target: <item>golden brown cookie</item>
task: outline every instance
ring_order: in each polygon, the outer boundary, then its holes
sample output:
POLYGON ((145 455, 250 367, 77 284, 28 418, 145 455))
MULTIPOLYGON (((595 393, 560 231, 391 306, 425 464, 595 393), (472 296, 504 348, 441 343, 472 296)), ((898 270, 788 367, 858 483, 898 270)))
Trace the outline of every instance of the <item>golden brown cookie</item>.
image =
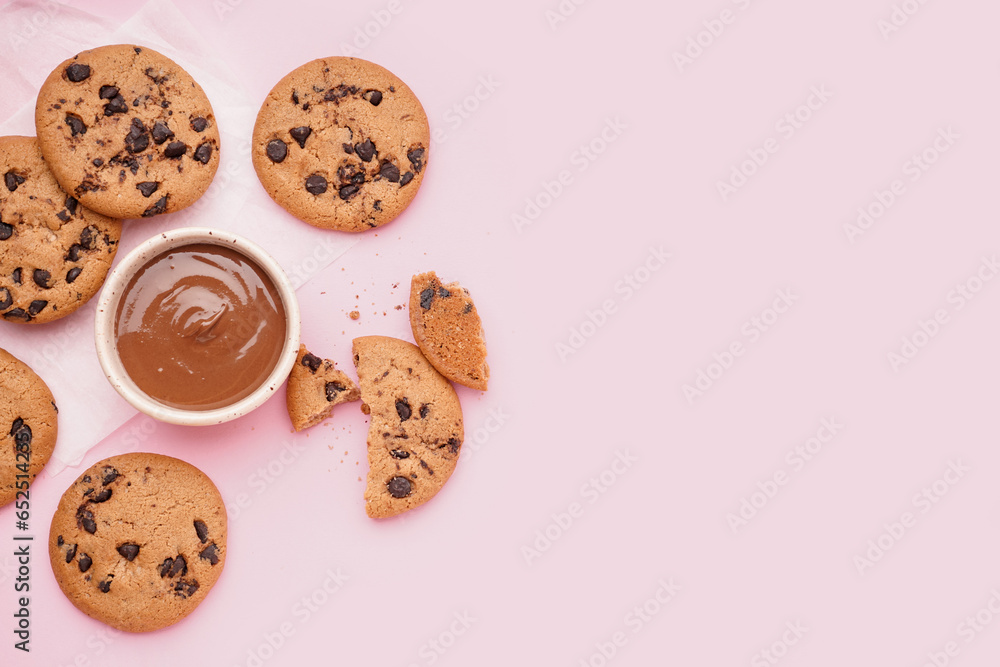
POLYGON ((169 626, 187 616, 200 604, 222 573, 226 555, 227 519, 224 502, 212 481, 196 467, 172 457, 149 453, 130 453, 105 459, 88 468, 63 495, 53 517, 49 537, 49 552, 55 577, 66 597, 84 613, 117 629, 132 632, 146 632, 169 626))
POLYGON ((57 409, 52 395, 46 384, 25 364, 4 350, 0 348, 0 506, 6 505, 15 499, 20 490, 22 499, 27 497, 27 488, 49 460, 55 446, 57 437, 57 409))
POLYGON ((357 367, 363 407, 371 415, 367 443, 370 466, 365 494, 367 515, 374 518, 390 517, 423 504, 436 495, 452 474, 459 457, 464 434, 462 410, 457 395, 449 382, 432 367, 415 345, 398 339, 378 336, 356 338, 353 343, 354 360, 357 367))
POLYGON ((409 308, 411 326, 415 340, 423 353, 435 368, 447 378, 457 383, 483 391, 487 390, 489 368, 486 362, 486 347, 479 315, 468 291, 457 282, 443 285, 433 271, 416 275, 412 278, 409 308))
POLYGON ((36 139, 32 137, 9 136, 0 138, 0 171, 4 182, 0 186, 0 313, 6 321, 44 323, 69 315, 89 300, 101 287, 117 251, 122 226, 120 221, 96 213, 85 208, 59 186, 43 158, 36 139))
POLYGON ((286 402, 289 415, 296 432, 321 423, 331 415, 334 407, 339 404, 358 400, 361 394, 353 381, 342 371, 336 369, 332 361, 320 358, 308 352, 305 345, 300 345, 298 356, 289 377, 286 389, 286 402))
POLYGON ((150 48, 131 45, 111 45, 85 51, 60 64, 43 83, 36 103, 36 129, 43 153, 58 182, 84 205, 105 215, 118 218, 139 218, 180 210, 196 201, 210 185, 219 164, 220 137, 211 104, 200 86, 181 66, 150 48))
POLYGON ((258 114, 252 141, 252 159, 258 177, 270 196, 294 216, 317 227, 353 232, 363 231, 388 223, 409 205, 420 186, 427 162, 430 133, 426 115, 414 92, 392 73, 373 63, 356 58, 332 57, 312 61, 287 74, 269 93, 258 114))

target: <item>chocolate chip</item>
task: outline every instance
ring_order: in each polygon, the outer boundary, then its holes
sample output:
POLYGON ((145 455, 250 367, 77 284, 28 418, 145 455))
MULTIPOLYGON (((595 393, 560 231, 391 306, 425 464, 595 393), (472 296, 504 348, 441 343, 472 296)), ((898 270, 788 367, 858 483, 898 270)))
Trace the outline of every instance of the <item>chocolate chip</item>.
POLYGON ((132 154, 141 152, 147 148, 149 144, 149 135, 143 123, 138 118, 132 118, 130 129, 125 139, 125 147, 132 154))
POLYGON ((48 300, 34 300, 29 304, 28 311, 29 315, 34 316, 39 314, 48 304, 48 300))
POLYGON ((421 458, 419 462, 421 466, 421 467, 427 470, 428 474, 433 476, 434 472, 432 468, 422 459, 421 458))
POLYGON ((308 353, 302 357, 301 365, 308 367, 312 373, 315 373, 318 369, 322 362, 320 358, 310 353, 308 353))
POLYGON ((95 520, 92 512, 83 506, 78 509, 76 517, 78 526, 80 526, 86 531, 91 534, 96 533, 97 528, 95 520))
POLYGON ((312 194, 317 195, 325 193, 327 191, 328 185, 326 178, 318 174, 311 174, 306 180, 305 185, 305 189, 312 194))
POLYGON ((404 450, 394 449, 389 451, 393 458, 400 459, 405 459, 409 457, 410 453, 404 450))
POLYGON ((120 475, 118 471, 112 467, 105 467, 103 470, 102 481, 102 485, 106 486, 110 484, 116 480, 120 475))
POLYGON ((400 187, 407 185, 413 178, 413 173, 408 171, 400 177, 399 183, 400 187))
POLYGON ((423 148, 418 148, 408 152, 407 157, 413 167, 415 172, 419 173, 423 167, 423 160, 425 149, 423 148))
POLYGON ((426 289, 421 292, 420 299, 420 304, 421 308, 428 311, 431 307, 435 293, 434 289, 432 287, 426 289))
POLYGON ((65 124, 69 126, 71 130, 71 136, 75 136, 84 134, 87 132, 87 128, 82 119, 78 116, 74 114, 66 114, 65 119, 65 124))
POLYGON ((391 182, 398 182, 400 178, 400 173, 398 167, 387 161, 382 163, 380 170, 380 176, 391 182))
POLYGON ((19 319, 25 322, 30 322, 33 317, 21 308, 16 308, 3 313, 3 317, 8 320, 15 320, 19 319))
POLYGON ((207 525, 203 521, 199 520, 194 520, 193 524, 197 535, 201 543, 207 542, 208 534, 209 533, 207 525))
POLYGON ((40 287, 44 289, 49 289, 52 287, 49 283, 51 276, 50 272, 42 269, 34 269, 32 277, 34 282, 40 287))
POLYGON ((131 562, 136 558, 140 550, 140 546, 130 543, 126 543, 117 548, 118 553, 128 561, 131 562))
POLYGON ((83 249, 81 245, 77 244, 73 244, 69 249, 66 258, 68 261, 75 262, 79 260, 80 254, 83 249))
POLYGON ((12 422, 12 426, 8 434, 12 436, 20 429, 21 429, 24 424, 23 418, 19 417, 12 422))
POLYGON ((454 437, 451 437, 447 442, 445 446, 447 446, 451 454, 457 454, 459 450, 461 445, 461 441, 454 437))
POLYGON ((206 165, 210 160, 212 155, 212 145, 206 142, 198 146, 194 152, 193 159, 206 165))
POLYGON ((443 287, 438 288, 438 296, 442 297, 443 298, 449 297, 451 296, 451 292, 443 287))
POLYGON ((158 70, 150 67, 145 70, 145 75, 152 80, 158 85, 159 85, 166 81, 168 77, 164 74, 162 69, 158 70))
POLYGON ((153 193, 157 191, 159 184, 158 182, 141 182, 136 185, 136 188, 140 191, 142 195, 146 198, 150 197, 153 193))
POLYGON ((10 292, 8 288, 0 288, 0 310, 8 308, 12 305, 13 301, 10 292))
POLYGON ((64 202, 64 206, 68 211, 71 215, 75 215, 77 210, 78 202, 76 199, 70 196, 67 196, 64 202))
POLYGON ((104 107, 104 116, 111 116, 115 114, 125 113, 128 111, 127 104, 121 95, 115 95, 104 107))
POLYGON ((77 545, 73 544, 66 551, 65 562, 70 563, 76 555, 77 549, 77 545))
POLYGON ((382 211, 381 202, 381 200, 376 200, 373 204, 373 209, 377 211, 382 211))
POLYGON ((6 223, 0 222, 0 240, 6 240, 10 238, 13 234, 13 226, 6 223))
POLYGON ((419 415, 421 419, 426 418, 429 413, 429 404, 422 404, 419 410, 419 415))
POLYGON ((183 576, 187 573, 187 566, 186 561, 183 555, 178 555, 177 559, 174 559, 168 575, 172 577, 183 576))
POLYGON ((370 90, 365 92, 365 96, 368 100, 373 106, 377 106, 381 103, 383 95, 380 91, 376 90, 370 90))
POLYGON ((104 160, 100 158, 95 158, 92 162, 92 163, 95 167, 99 167, 103 166, 104 162, 104 160))
POLYGON ((92 226, 87 226, 81 233, 80 242, 83 247, 89 250, 94 248, 95 241, 99 234, 98 230, 92 226))
POLYGON ((191 120, 190 123, 191 128, 196 132, 200 133, 204 131, 208 125, 208 121, 202 117, 198 117, 191 120))
POLYGON ((356 185, 348 185, 340 188, 338 193, 340 198, 346 201, 358 192, 360 188, 356 185))
POLYGON ((267 144, 266 151, 268 157, 273 163, 281 163, 287 156, 287 145, 282 141, 278 139, 273 139, 267 144))
POLYGON ((12 428, 10 434, 14 439, 16 447, 24 449, 23 448, 29 447, 32 441, 32 432, 30 427, 26 424, 24 424, 22 419, 19 418, 15 420, 12 428))
POLYGON ((109 85, 102 85, 99 90, 99 98, 109 100, 119 95, 119 90, 117 87, 109 85))
POLYGON ((219 562, 217 546, 213 543, 203 549, 199 554, 199 558, 209 561, 211 565, 215 565, 219 562))
POLYGON ((103 488, 90 502, 97 503, 101 503, 105 502, 111 498, 113 493, 113 490, 109 488, 103 488))
POLYGON ((339 393, 345 391, 346 387, 340 382, 333 381, 325 383, 325 390, 326 400, 330 402, 334 401, 339 393))
POLYGON ((10 192, 16 191, 17 187, 25 181, 25 178, 17 174, 12 171, 8 171, 4 176, 4 181, 7 188, 10 192))
POLYGON ((78 562, 78 566, 81 573, 87 572, 90 568, 92 564, 92 560, 90 556, 86 554, 81 554, 78 562))
POLYGON ((167 204, 167 196, 163 196, 154 204, 149 207, 142 213, 142 217, 151 217, 165 212, 167 204))
POLYGON ((159 574, 162 578, 168 575, 173 565, 173 559, 168 557, 162 563, 159 570, 159 574))
POLYGON ((155 122, 151 133, 154 142, 159 145, 172 138, 175 136, 174 132, 164 123, 160 121, 155 122))
POLYGON ((398 415, 401 421, 406 421, 411 417, 412 411, 407 398, 405 398, 395 400, 395 407, 398 415))
POLYGON ((67 272, 66 279, 66 283, 72 284, 79 276, 83 269, 79 267, 74 267, 67 272))
POLYGON ((301 126, 290 129, 289 133, 294 140, 299 144, 300 148, 304 148, 305 142, 312 132, 311 128, 307 126, 301 126))
POLYGON ((348 143, 344 143, 343 142, 342 147, 345 153, 349 154, 353 154, 354 153, 354 149, 352 145, 348 143))
POLYGON ((187 146, 184 142, 176 141, 167 145, 163 152, 164 156, 168 158, 179 158, 186 152, 187 146))
POLYGON ((108 593, 110 590, 111 583, 114 577, 114 574, 109 574, 107 579, 100 581, 97 586, 99 590, 104 593, 108 593))
POLYGON ((473 304, 471 303, 466 303, 466 304, 463 310, 463 314, 467 314, 471 312, 473 308, 473 304))
POLYGON ((297 91, 293 90, 291 98, 293 103, 293 104, 298 105, 299 103, 299 97, 297 91))
POLYGON ((79 82, 83 81, 89 77, 91 73, 91 69, 88 65, 78 64, 72 64, 66 68, 65 73, 67 78, 72 82, 79 82))
POLYGON ((13 282, 18 285, 22 285, 22 268, 18 267, 11 274, 13 282))
POLYGON ((198 590, 199 586, 198 581, 178 580, 174 587, 175 595, 176 595, 182 598, 186 598, 191 596, 198 590))
POLYGON ((360 158, 365 162, 369 162, 374 157, 376 149, 370 139, 367 139, 363 142, 355 145, 355 151, 360 158))
POLYGON ((411 494, 412 488, 410 481, 406 477, 396 476, 391 479, 387 484, 387 491, 395 498, 404 498, 411 494))

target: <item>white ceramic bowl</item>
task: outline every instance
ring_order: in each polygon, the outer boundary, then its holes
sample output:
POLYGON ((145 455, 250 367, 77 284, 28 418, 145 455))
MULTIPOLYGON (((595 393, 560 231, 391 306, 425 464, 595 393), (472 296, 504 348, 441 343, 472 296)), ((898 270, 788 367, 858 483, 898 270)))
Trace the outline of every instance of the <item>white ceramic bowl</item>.
POLYGON ((136 409, 160 421, 185 425, 208 425, 221 423, 243 416, 263 404, 288 377, 297 356, 300 338, 300 312, 294 289, 288 277, 274 259, 259 246, 244 238, 225 231, 195 227, 171 230, 149 239, 125 256, 108 276, 97 305, 95 336, 98 359, 107 378, 119 394, 136 409), (286 314, 286 337, 277 364, 264 383, 249 395, 226 407, 197 411, 168 406, 154 399, 138 388, 126 371, 117 351, 115 331, 119 302, 127 285, 135 273, 151 259, 168 250, 191 244, 210 244, 224 246, 237 251, 255 262, 270 278, 278 293, 286 314))

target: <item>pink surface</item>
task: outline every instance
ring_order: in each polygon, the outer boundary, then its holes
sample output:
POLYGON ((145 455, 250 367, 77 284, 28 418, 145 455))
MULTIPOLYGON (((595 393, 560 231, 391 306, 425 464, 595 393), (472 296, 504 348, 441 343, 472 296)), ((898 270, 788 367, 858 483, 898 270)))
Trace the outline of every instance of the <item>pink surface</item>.
MULTIPOLYGON (((89 453, 83 464, 124 451, 149 450, 183 458, 210 474, 228 502, 231 520, 227 569, 206 602, 180 625, 146 636, 122 635, 82 615, 58 592, 42 547, 52 509, 78 468, 33 485, 32 653, 13 651, 14 559, 0 555, 0 664, 35 665, 696 665, 995 665, 1000 651, 996 415, 1000 285, 996 274, 997 26, 1000 7, 989 3, 723 1, 711 3, 439 2, 260 2, 175 0, 258 101, 289 69, 349 46, 400 75, 420 96, 436 133, 423 190, 405 216, 371 234, 300 289, 304 341, 350 369, 350 340, 365 333, 410 337, 405 306, 409 276, 429 268, 472 289, 488 335, 492 380, 487 394, 460 389, 468 438, 456 474, 435 501, 403 518, 375 523, 363 515, 366 418, 350 405, 310 432, 292 435, 280 397, 239 422, 203 429, 172 427, 137 417, 89 453)), ((0 509, 0 554, 13 552, 14 508, 0 509)), ((119 22, 131 12, 123 1, 88 8, 119 22)), ((275 234, 299 223, 272 205, 275 234)))

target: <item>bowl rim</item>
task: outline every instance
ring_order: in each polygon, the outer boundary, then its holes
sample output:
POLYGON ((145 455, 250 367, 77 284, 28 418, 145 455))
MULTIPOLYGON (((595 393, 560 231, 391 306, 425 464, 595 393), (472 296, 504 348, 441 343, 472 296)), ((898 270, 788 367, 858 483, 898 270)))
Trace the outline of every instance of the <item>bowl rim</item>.
POLYGON ((219 424, 241 417, 265 403, 287 379, 298 355, 301 333, 300 311, 294 288, 288 276, 274 258, 260 246, 246 238, 231 232, 204 227, 183 227, 159 233, 143 242, 127 254, 109 273, 98 299, 95 320, 95 342, 98 359, 105 376, 119 395, 139 411, 163 422, 195 426, 219 424), (285 311, 286 321, 285 340, 276 365, 263 383, 249 395, 230 405, 209 410, 190 410, 168 406, 154 399, 140 389, 127 373, 117 351, 115 332, 118 306, 127 285, 136 272, 151 259, 169 250, 191 244, 208 244, 230 247, 257 264, 273 282, 285 311))

